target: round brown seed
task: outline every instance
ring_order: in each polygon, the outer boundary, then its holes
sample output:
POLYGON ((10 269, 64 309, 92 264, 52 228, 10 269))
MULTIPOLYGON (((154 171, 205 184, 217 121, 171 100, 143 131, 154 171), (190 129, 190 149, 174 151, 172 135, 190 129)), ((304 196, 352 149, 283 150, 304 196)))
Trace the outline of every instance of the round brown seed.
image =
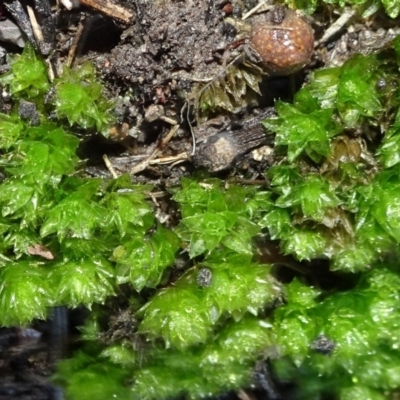
POLYGON ((310 61, 314 46, 314 36, 312 26, 291 10, 285 10, 284 16, 277 25, 277 19, 273 13, 266 23, 257 23, 252 27, 251 36, 251 44, 253 48, 259 55, 263 62, 266 71, 272 75, 288 75, 299 70, 309 63, 310 61))

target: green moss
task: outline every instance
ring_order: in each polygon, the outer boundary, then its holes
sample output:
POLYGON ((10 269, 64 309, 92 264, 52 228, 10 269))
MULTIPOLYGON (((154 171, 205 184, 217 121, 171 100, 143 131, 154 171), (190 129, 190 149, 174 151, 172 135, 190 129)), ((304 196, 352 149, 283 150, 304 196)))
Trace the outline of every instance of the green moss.
POLYGON ((84 63, 75 70, 65 67, 61 76, 55 79, 54 84, 50 83, 47 73, 46 63, 36 54, 32 46, 28 42, 22 54, 14 57, 11 70, 7 73, 0 77, 0 84, 9 85, 9 90, 15 99, 35 100, 37 106, 42 118, 47 119, 47 113, 54 109, 59 119, 66 119, 70 125, 76 125, 85 129, 94 128, 105 135, 113 118, 111 111, 114 103, 106 99, 103 94, 103 89, 101 85, 96 79, 94 68, 91 62, 84 63), (53 85, 55 96, 51 95, 45 102, 44 97, 53 85))
POLYGON ((9 85, 11 94, 17 98, 23 98, 36 99, 39 103, 43 102, 42 96, 50 89, 50 83, 46 71, 46 66, 43 60, 36 54, 32 45, 28 42, 22 55, 16 56, 13 60, 11 71, 1 76, 0 83, 9 85))
POLYGON ((376 6, 375 4, 381 6, 389 17, 394 18, 398 17, 400 13, 400 3, 396 0, 381 0, 376 2, 372 2, 368 0, 285 0, 285 4, 286 4, 292 8, 299 9, 303 10, 309 14, 311 14, 315 12, 318 6, 325 4, 326 5, 331 5, 329 4, 337 5, 342 8, 348 6, 358 7, 361 11, 370 6, 376 6))
POLYGON ((0 269, 0 320, 2 326, 21 324, 26 323, 34 318, 45 318, 47 314, 47 308, 55 304, 55 296, 54 289, 48 277, 50 268, 43 263, 26 260, 20 260, 14 262, 10 261, 0 269))
POLYGON ((257 315, 265 305, 273 301, 278 293, 279 287, 268 274, 269 268, 252 263, 250 256, 239 256, 226 250, 219 249, 216 253, 212 253, 200 266, 211 268, 212 277, 209 287, 200 287, 196 281, 198 269, 189 271, 171 287, 159 291, 138 313, 144 318, 138 330, 154 338, 163 337, 167 347, 173 346, 182 350, 191 345, 206 342, 219 322, 229 317, 239 320, 249 313, 257 315))
POLYGON ((80 140, 69 131, 70 126, 106 132, 111 103, 104 99, 92 67, 87 64, 78 71, 67 71, 55 82, 56 100, 45 104, 43 97, 50 86, 42 60, 28 47, 0 82, 10 87, 16 110, 21 99, 36 101, 41 123, 34 127, 19 119, 16 112, 0 116, 1 167, 4 178, 0 184, 0 322, 1 326, 28 324, 33 318, 46 318, 48 306, 65 305, 72 308, 83 305, 92 310, 81 335, 87 343, 70 359, 60 363, 56 380, 66 387, 67 399, 164 399, 182 395, 188 398, 202 398, 251 385, 256 362, 269 359, 278 378, 295 384, 292 399, 318 399, 327 394, 342 399, 382 399, 400 388, 398 322, 400 315, 400 273, 397 262, 400 237, 400 175, 397 139, 399 123, 398 63, 399 39, 395 40, 394 49, 371 57, 357 56, 342 66, 313 72, 308 83, 296 94, 293 104, 277 103, 278 116, 265 121, 265 126, 276 133, 276 164, 266 173, 271 182, 268 190, 236 185, 205 177, 185 179, 171 191, 182 218, 171 230, 156 222, 151 203, 146 198, 147 186, 132 185, 129 175, 112 180, 83 178, 76 152, 80 140), (255 256, 255 236, 264 244, 273 239, 290 259, 277 255, 276 259, 305 273, 282 284, 273 277, 271 265, 262 264, 255 256), (128 337, 110 335, 104 321, 112 306, 103 304, 120 291, 122 284, 128 293, 132 318, 128 337), (332 281, 329 292, 319 285, 313 266, 319 266, 321 257, 343 280, 337 287, 332 281), (178 253, 184 253, 188 265, 182 271, 174 266, 178 253), (375 83, 382 78, 394 84, 391 90, 378 91, 375 83), (331 342, 328 351, 317 348, 322 337, 331 342), (50 122, 47 116, 55 109, 58 120, 50 122), (21 61, 34 66, 24 72, 20 67, 21 61), (305 270, 296 260, 311 260, 305 270))
MULTIPOLYGON (((89 371, 91 374, 97 370, 97 379, 102 382, 99 386, 106 385, 105 390, 113 388, 115 393, 124 389, 124 385, 119 381, 122 374, 133 377, 134 383, 129 385, 130 394, 129 398, 145 400, 174 397, 178 395, 189 395, 194 399, 200 399, 232 389, 237 389, 248 384, 250 378, 254 360, 258 354, 268 349, 273 343, 270 321, 247 317, 239 322, 232 321, 223 328, 215 332, 210 343, 198 346, 190 351, 181 352, 174 349, 167 349, 156 346, 149 350, 147 359, 130 366, 126 364, 125 358, 118 358, 116 365, 106 362, 98 365, 96 356, 90 358, 88 354, 77 354, 74 359, 61 362, 56 378, 60 382, 65 381, 68 385, 67 398, 75 399, 80 390, 84 390, 86 386, 83 379, 89 371), (101 377, 106 368, 110 368, 109 377, 110 382, 104 383, 101 377), (117 375, 113 376, 112 364, 115 369, 117 365, 121 366, 117 375), (82 360, 87 361, 84 365, 80 364, 82 360)), ((94 376, 88 382, 95 382, 94 376)), ((91 391, 91 383, 87 387, 91 391)), ((104 351, 99 354, 104 356, 104 351)), ((105 398, 100 395, 100 399, 105 398)))
POLYGON ((66 118, 71 125, 77 124, 85 129, 91 128, 95 128, 104 134, 107 134, 107 129, 112 119, 110 112, 113 106, 113 102, 106 100, 102 93, 102 85, 96 81, 94 68, 92 62, 87 62, 79 66, 78 70, 72 70, 65 67, 61 77, 55 80, 55 92, 56 90, 55 108, 58 118, 66 118))
POLYGON ((46 76, 45 64, 28 45, 21 56, 16 57, 10 73, 2 78, 2 84, 9 84, 16 104, 10 115, 0 115, 1 148, 2 154, 0 165, 4 174, 0 190, 2 250, 1 260, 0 325, 26 324, 34 318, 46 318, 48 306, 57 305, 78 306, 82 304, 90 308, 93 303, 103 303, 128 276, 137 289, 158 284, 165 268, 173 262, 179 242, 175 234, 160 226, 148 242, 147 262, 149 266, 147 278, 139 274, 144 256, 131 266, 131 259, 142 252, 144 235, 156 221, 144 194, 148 187, 133 185, 127 175, 111 182, 80 177, 81 163, 76 154, 80 139, 63 128, 64 116, 82 128, 95 127, 106 130, 110 119, 109 111, 110 103, 101 96, 102 86, 95 80, 93 66, 86 64, 77 72, 65 69, 63 76, 55 82, 56 92, 55 109, 60 118, 58 125, 48 120, 49 105, 44 104, 43 97, 50 84, 46 76), (32 126, 18 118, 16 111, 20 99, 35 100, 40 117, 40 125, 32 126), (72 104, 78 95, 73 90, 83 91, 79 101, 72 104), (158 264, 152 264, 154 248, 158 264), (68 86, 72 91, 64 90, 68 86))
MULTIPOLYGON (((353 290, 333 294, 322 300, 315 297, 313 302, 309 300, 304 303, 303 297, 297 294, 311 291, 308 286, 298 288, 299 284, 296 280, 289 285, 288 304, 278 309, 275 315, 274 333, 278 339, 281 355, 287 357, 277 362, 278 371, 282 378, 301 382, 298 398, 314 398, 320 390, 326 393, 331 392, 340 381, 341 398, 347 398, 349 392, 371 392, 371 396, 379 396, 387 391, 398 388, 400 384, 398 365, 400 357, 398 338, 394 333, 397 329, 398 314, 400 310, 398 304, 400 281, 398 266, 388 266, 380 265, 364 276, 353 290), (310 343, 320 335, 323 335, 333 341, 335 346, 330 356, 319 354, 310 347, 310 343), (305 382, 322 380, 324 385, 312 384, 308 387, 305 382), (291 363, 295 364, 302 372, 299 376, 298 371, 291 363)), ((307 294, 308 300, 311 294, 307 294)))
POLYGON ((281 240, 281 249, 287 254, 294 254, 298 259, 329 258, 333 260, 333 269, 355 271, 369 267, 382 254, 398 243, 398 196, 397 192, 398 176, 396 146, 398 95, 393 96, 386 93, 379 93, 376 88, 377 78, 396 79, 393 53, 379 56, 356 56, 341 67, 325 69, 313 73, 309 83, 296 94, 293 105, 279 103, 277 107, 278 117, 266 120, 264 126, 276 132, 277 154, 285 158, 266 173, 271 180, 274 204, 259 223, 268 229, 272 238, 281 240), (368 132, 375 129, 385 130, 390 125, 380 145, 372 140, 368 132), (360 131, 358 138, 351 137, 348 132, 360 131))

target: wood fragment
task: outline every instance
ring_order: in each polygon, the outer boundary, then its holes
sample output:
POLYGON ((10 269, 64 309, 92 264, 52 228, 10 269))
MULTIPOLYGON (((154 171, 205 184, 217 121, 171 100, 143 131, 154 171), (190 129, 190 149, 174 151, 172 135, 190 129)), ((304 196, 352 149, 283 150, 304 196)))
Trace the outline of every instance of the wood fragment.
POLYGON ((149 164, 153 165, 156 164, 169 164, 173 163, 176 164, 179 160, 179 162, 188 160, 189 158, 188 154, 185 152, 172 156, 159 158, 149 161, 149 164))
POLYGON ((249 394, 243 390, 241 389, 240 389, 237 394, 238 398, 241 400, 254 400, 254 398, 249 396, 249 394))
POLYGON ((174 125, 169 132, 166 137, 162 140, 161 145, 161 147, 165 146, 172 138, 178 129, 179 127, 179 125, 174 125))
POLYGON ((71 46, 69 50, 68 56, 66 62, 67 67, 71 67, 73 63, 76 53, 76 51, 84 29, 85 16, 82 16, 80 20, 74 37, 71 46))
POLYGON ((63 3, 63 5, 66 9, 70 11, 74 6, 73 2, 70 0, 59 0, 62 5, 63 3))
POLYGON ((102 158, 107 168, 115 180, 116 179, 118 178, 118 175, 111 163, 107 155, 105 153, 102 158))
POLYGON ((128 24, 128 23, 132 22, 134 15, 132 11, 117 4, 110 0, 80 0, 81 4, 82 4, 100 12, 108 16, 122 21, 128 24))
POLYGON ((34 36, 37 42, 43 42, 44 38, 43 39, 43 34, 40 26, 37 21, 36 17, 32 8, 33 7, 27 6, 27 10, 31 24, 34 36))
POLYGON ((357 11, 348 7, 347 7, 338 19, 325 31, 323 36, 322 37, 319 41, 315 42, 315 47, 317 47, 322 44, 326 42, 344 27, 356 13, 357 11))
POLYGON ((50 61, 51 60, 47 59, 45 61, 47 65, 47 72, 50 82, 53 82, 55 78, 55 74, 53 66, 50 61))
POLYGON ((130 170, 130 174, 134 175, 146 169, 149 165, 151 160, 152 160, 158 155, 159 151, 158 147, 156 147, 156 149, 151 153, 149 157, 137 164, 130 170))
POLYGON ((34 0, 34 7, 35 15, 37 22, 40 27, 40 34, 42 37, 38 40, 39 44, 39 50, 43 56, 48 56, 52 53, 55 48, 55 43, 56 29, 54 15, 53 15, 49 0, 34 0))
POLYGON ((169 123, 171 125, 176 125, 177 123, 178 122, 173 119, 164 115, 163 115, 159 117, 159 119, 164 121, 165 122, 169 123))
POLYGON ((185 120, 184 119, 184 112, 186 108, 186 120, 188 124, 192 139, 192 149, 191 156, 195 155, 196 151, 196 139, 191 121, 190 120, 190 106, 188 102, 187 103, 186 101, 181 110, 181 121, 185 120))
POLYGON ((150 165, 151 161, 155 159, 161 151, 162 147, 166 145, 171 139, 178 129, 180 125, 174 125, 171 129, 167 135, 155 149, 146 159, 136 165, 131 169, 130 174, 134 175, 144 170, 150 165))
POLYGON ((167 196, 170 194, 166 191, 160 191, 156 192, 145 192, 146 196, 150 198, 162 198, 167 196))
POLYGON ((153 196, 151 192, 148 192, 148 196, 149 196, 156 207, 160 207, 160 205, 157 200, 155 196, 153 196))
POLYGON ((265 11, 272 8, 273 6, 265 4, 268 2, 265 0, 263 0, 254 7, 249 11, 242 17, 242 20, 245 20, 255 13, 264 6, 265 6, 265 9, 262 11, 265 11))
POLYGON ((52 251, 50 250, 46 247, 38 243, 30 246, 28 246, 27 251, 29 255, 35 255, 39 256, 48 260, 53 260, 55 257, 52 251))

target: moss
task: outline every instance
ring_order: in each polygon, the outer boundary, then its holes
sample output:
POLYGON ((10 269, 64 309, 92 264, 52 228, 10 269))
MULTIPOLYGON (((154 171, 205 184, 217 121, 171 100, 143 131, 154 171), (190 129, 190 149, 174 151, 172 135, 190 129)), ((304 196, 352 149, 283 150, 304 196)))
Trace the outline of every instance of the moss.
POLYGON ((400 387, 398 328, 400 273, 396 261, 400 239, 400 213, 398 140, 399 110, 397 40, 393 49, 376 56, 357 56, 339 68, 317 70, 295 97, 293 104, 277 103, 278 117, 265 120, 265 125, 276 133, 277 164, 266 173, 272 184, 268 190, 228 184, 217 179, 200 177, 182 180, 181 185, 173 190, 173 198, 181 211, 181 221, 171 230, 156 223, 151 206, 144 195, 148 187, 133 185, 127 175, 114 180, 83 178, 80 173, 81 163, 75 154, 79 141, 69 130, 71 126, 107 130, 110 102, 103 98, 91 66, 86 65, 79 71, 67 71, 55 82, 56 100, 46 103, 42 99, 50 85, 41 61, 29 47, 14 62, 11 73, 1 79, 11 86, 16 109, 0 119, 3 181, 1 187, 0 325, 28 324, 33 318, 45 318, 47 308, 56 305, 75 307, 81 304, 92 310, 82 334, 87 343, 71 359, 60 362, 57 380, 65 386, 68 399, 88 398, 157 399, 182 395, 196 399, 251 385, 255 361, 269 359, 278 377, 298 384, 293 398, 319 398, 327 393, 343 399, 383 398, 400 387), (281 249, 304 275, 280 284, 271 273, 272 266, 255 261, 254 237, 277 241, 281 249), (122 284, 129 286, 131 320, 129 336, 104 340, 108 328, 103 325, 106 300, 118 293, 122 284), (329 291, 309 284, 317 275, 312 262, 306 266, 296 261, 323 259, 353 284, 351 288, 332 284, 329 291), (18 118, 16 111, 20 99, 36 101, 41 123, 34 127, 18 118), (178 275, 168 274, 179 252, 187 252, 190 267, 178 275), (392 91, 378 91, 376 83, 380 79, 398 83, 392 91), (59 119, 50 122, 48 116, 54 109, 59 119), (19 65, 35 65, 25 74, 19 65), (207 279, 199 275, 207 269, 207 279))
MULTIPOLYGON (((357 7, 361 11, 369 7, 376 7, 376 5, 368 0, 285 0, 285 4, 286 4, 292 8, 299 9, 303 10, 308 13, 311 14, 320 6, 324 4, 328 5, 332 4, 341 7, 350 6, 357 7)), ((400 13, 400 5, 397 0, 381 0, 375 3, 385 10, 386 14, 392 18, 397 18, 400 13)))

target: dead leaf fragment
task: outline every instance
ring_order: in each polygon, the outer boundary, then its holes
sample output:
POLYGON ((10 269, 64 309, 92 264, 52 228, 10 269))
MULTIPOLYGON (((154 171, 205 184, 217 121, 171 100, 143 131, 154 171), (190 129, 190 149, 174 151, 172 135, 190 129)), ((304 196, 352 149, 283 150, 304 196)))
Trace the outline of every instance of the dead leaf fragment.
POLYGON ((39 256, 48 260, 53 260, 55 256, 54 255, 49 249, 44 246, 40 244, 36 244, 33 246, 29 246, 27 250, 29 255, 35 255, 39 256))

